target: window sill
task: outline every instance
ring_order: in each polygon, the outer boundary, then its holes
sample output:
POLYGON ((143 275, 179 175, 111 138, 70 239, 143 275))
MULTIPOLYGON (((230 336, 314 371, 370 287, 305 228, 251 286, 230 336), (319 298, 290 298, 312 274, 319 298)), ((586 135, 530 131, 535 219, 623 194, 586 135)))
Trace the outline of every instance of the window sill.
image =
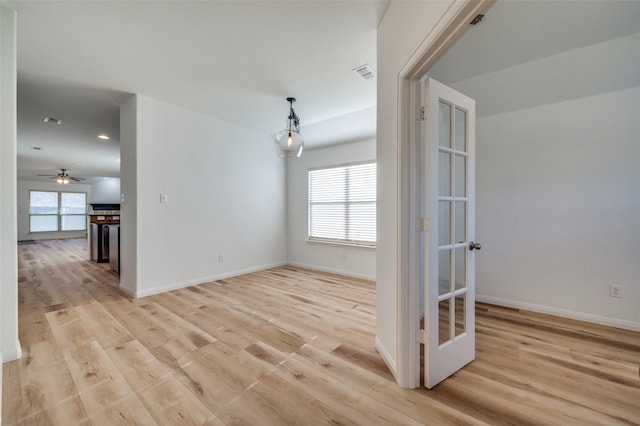
POLYGON ((306 241, 311 244, 330 245, 344 247, 360 248, 367 249, 371 249, 376 250, 376 243, 360 243, 344 241, 330 240, 307 239, 306 241))

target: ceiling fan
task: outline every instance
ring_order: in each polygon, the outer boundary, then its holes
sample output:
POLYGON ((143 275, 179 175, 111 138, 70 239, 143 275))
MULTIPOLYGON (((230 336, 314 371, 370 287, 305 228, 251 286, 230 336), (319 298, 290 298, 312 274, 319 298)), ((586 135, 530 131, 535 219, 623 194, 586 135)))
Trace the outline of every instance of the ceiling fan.
POLYGON ((42 176, 51 177, 52 179, 56 179, 56 182, 60 184, 66 184, 70 183, 71 180, 77 182, 85 180, 85 178, 76 177, 70 176, 66 173, 68 169, 62 168, 61 167, 61 172, 56 175, 49 175, 39 174, 36 176, 42 176))

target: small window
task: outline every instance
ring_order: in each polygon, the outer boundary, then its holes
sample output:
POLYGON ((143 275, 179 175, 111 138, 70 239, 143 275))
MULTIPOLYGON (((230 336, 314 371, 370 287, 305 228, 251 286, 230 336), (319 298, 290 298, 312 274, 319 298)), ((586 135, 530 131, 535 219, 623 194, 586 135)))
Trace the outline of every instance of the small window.
POLYGON ((46 191, 30 191, 30 205, 29 209, 30 217, 30 232, 82 231, 86 229, 86 193, 46 191))
POLYGON ((309 192, 308 229, 309 241, 315 241, 370 246, 375 247, 376 239, 376 163, 368 163, 355 165, 309 170, 309 192))

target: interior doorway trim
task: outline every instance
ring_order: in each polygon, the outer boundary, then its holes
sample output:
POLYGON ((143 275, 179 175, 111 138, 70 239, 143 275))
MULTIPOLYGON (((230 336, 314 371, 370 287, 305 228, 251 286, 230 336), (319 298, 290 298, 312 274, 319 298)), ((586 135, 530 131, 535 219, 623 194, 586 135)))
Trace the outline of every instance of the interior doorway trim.
POLYGON ((424 77, 430 69, 466 31, 472 28, 471 22, 480 14, 484 14, 497 0, 467 0, 465 1, 453 1, 447 10, 402 68, 398 77, 398 139, 399 143, 398 162, 399 179, 398 198, 398 269, 398 320, 397 345, 398 349, 396 379, 401 387, 415 388, 420 386, 420 344, 419 325, 420 305, 418 274, 419 261, 417 246, 418 224, 416 218, 416 197, 418 173, 413 154, 420 140, 420 127, 416 117, 420 104, 420 79, 424 77))

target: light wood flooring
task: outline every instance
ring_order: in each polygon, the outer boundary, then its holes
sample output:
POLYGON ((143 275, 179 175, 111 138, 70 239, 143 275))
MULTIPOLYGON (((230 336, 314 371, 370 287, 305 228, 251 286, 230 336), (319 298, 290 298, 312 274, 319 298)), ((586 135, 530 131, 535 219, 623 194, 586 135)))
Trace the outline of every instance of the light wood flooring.
POLYGON ((131 301, 117 289, 117 278, 102 267, 86 260, 85 240, 56 240, 19 246, 19 328, 24 357, 4 365, 2 416, 5 425, 21 424, 166 425, 196 424, 299 425, 396 425, 495 424, 528 425, 640 424, 640 334, 632 332, 482 304, 477 305, 477 359, 434 389, 403 390, 398 387, 374 348, 375 318, 375 285, 370 282, 289 267, 281 267, 131 301))

